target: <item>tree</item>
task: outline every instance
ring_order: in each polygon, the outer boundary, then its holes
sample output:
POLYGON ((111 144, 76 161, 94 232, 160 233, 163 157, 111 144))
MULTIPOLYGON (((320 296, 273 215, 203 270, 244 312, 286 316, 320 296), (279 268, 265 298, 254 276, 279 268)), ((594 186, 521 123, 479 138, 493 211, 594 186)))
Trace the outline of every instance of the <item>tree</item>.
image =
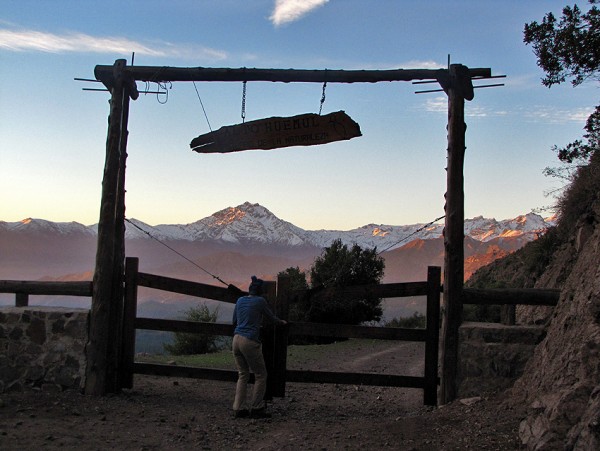
MULTIPOLYGON (((289 321, 304 322, 308 321, 307 313, 309 310, 308 296, 295 296, 290 299, 290 302, 288 316, 289 321)), ((306 278, 306 272, 300 271, 299 267, 291 267, 278 273, 278 276, 287 276, 290 280, 290 290, 292 293, 297 292, 306 292, 309 287, 306 278)))
MULTIPOLYGON (((181 355, 204 354, 214 352, 218 350, 217 341, 217 337, 209 334, 195 333, 189 333, 175 332, 175 341, 171 344, 167 343, 163 345, 164 349, 169 353, 173 355, 181 355)), ((205 303, 198 306, 189 308, 184 314, 187 321, 210 322, 216 322, 218 315, 218 307, 211 311, 205 303)))
MULTIPOLYGON (((333 242, 315 261, 310 271, 311 283, 311 290, 316 291, 323 288, 338 287, 347 287, 361 285, 378 284, 383 277, 385 264, 383 258, 378 255, 376 249, 363 249, 355 243, 350 249, 338 239, 333 242)), ((369 321, 380 321, 382 314, 381 299, 372 295, 352 297, 343 297, 334 292, 326 297, 315 300, 309 299, 310 304, 307 312, 307 320, 313 322, 349 324, 357 324, 369 321)))
MULTIPOLYGON (((559 22, 552 13, 547 13, 540 24, 535 21, 525 25, 524 34, 524 42, 533 46, 534 52, 537 57, 537 63, 547 75, 541 80, 544 85, 550 87, 570 79, 573 86, 577 86, 589 79, 600 80, 600 10, 595 6, 600 0, 588 0, 592 6, 587 13, 583 13, 577 5, 564 7, 559 22)), ((584 139, 575 141, 562 148, 553 147, 558 154, 560 161, 567 163, 580 162, 587 163, 592 155, 600 147, 600 104, 586 121, 584 139)))

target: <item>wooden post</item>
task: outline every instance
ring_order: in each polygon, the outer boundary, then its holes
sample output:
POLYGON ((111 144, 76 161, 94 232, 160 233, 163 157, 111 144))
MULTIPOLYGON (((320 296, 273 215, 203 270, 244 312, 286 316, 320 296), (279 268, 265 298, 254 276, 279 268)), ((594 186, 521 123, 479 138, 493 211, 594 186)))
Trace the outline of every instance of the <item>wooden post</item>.
POLYGON ((87 359, 85 394, 101 395, 118 391, 121 326, 118 321, 122 318, 123 278, 124 224, 120 225, 124 220, 124 163, 126 157, 123 153, 126 145, 127 116, 130 90, 124 76, 125 60, 117 60, 113 67, 113 79, 109 87, 111 94, 109 122, 106 149, 106 157, 102 187, 102 194, 98 232, 96 264, 93 280, 93 291, 88 342, 86 347, 87 359))
MULTIPOLYGON (((278 324, 275 328, 274 359, 274 368, 272 377, 273 381, 273 396, 281 397, 285 397, 287 362, 287 352, 289 329, 288 325, 282 326, 278 324)), ((289 275, 279 275, 277 281, 277 295, 275 307, 275 313, 279 318, 287 321, 289 316, 290 285, 291 281, 289 275)))
POLYGON ((424 404, 433 406, 437 405, 438 371, 439 329, 441 274, 441 267, 428 267, 427 284, 427 326, 426 324, 427 335, 425 347, 425 363, 424 376, 425 380, 424 399, 424 404))
POLYGON ((28 306, 29 298, 29 294, 27 293, 18 292, 16 293, 15 294, 15 306, 18 307, 26 307, 28 306))
POLYGON ((516 325, 516 305, 501 305, 501 323, 505 325, 516 325))
POLYGON ((125 296, 123 320, 123 326, 122 341, 123 345, 121 359, 121 375, 120 386, 123 388, 133 388, 133 379, 135 351, 136 333, 135 322, 137 315, 137 302, 138 284, 137 284, 139 265, 139 259, 130 257, 126 259, 125 270, 125 296))
POLYGON ((465 143, 464 101, 473 99, 473 89, 468 67, 456 64, 450 66, 448 85, 443 87, 448 95, 448 138, 447 161, 447 190, 446 194, 444 240, 445 249, 444 268, 444 298, 442 332, 443 351, 442 358, 442 375, 440 393, 441 403, 445 404, 455 399, 457 391, 456 382, 458 363, 458 332, 462 317, 462 293, 464 278, 464 178, 463 169, 464 165, 465 143))
MULTIPOLYGON (((262 328, 263 332, 261 337, 262 343, 263 354, 268 375, 267 380, 267 387, 265 395, 265 400, 272 400, 274 392, 273 380, 270 376, 274 373, 274 337, 275 339, 274 325, 269 323, 264 325, 262 328)), ((276 282, 265 282, 263 286, 263 292, 262 296, 266 299, 271 309, 275 310, 276 296, 276 282)))

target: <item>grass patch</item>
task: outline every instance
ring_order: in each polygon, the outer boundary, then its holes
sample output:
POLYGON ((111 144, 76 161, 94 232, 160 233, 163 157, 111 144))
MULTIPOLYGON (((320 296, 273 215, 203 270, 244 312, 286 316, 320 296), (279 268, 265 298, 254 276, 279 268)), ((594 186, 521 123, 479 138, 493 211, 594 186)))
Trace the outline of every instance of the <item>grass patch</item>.
MULTIPOLYGON (((359 339, 348 339, 350 340, 321 345, 292 345, 288 346, 287 364, 288 368, 293 368, 321 361, 326 361, 333 358, 339 358, 353 351, 358 351, 365 348, 370 349, 376 347, 390 345, 381 340, 359 339)), ((222 369, 235 369, 235 364, 231 350, 226 349, 214 353, 194 355, 183 355, 179 356, 169 355, 152 355, 144 354, 136 356, 136 362, 164 364, 175 364, 179 366, 204 367, 222 369)))

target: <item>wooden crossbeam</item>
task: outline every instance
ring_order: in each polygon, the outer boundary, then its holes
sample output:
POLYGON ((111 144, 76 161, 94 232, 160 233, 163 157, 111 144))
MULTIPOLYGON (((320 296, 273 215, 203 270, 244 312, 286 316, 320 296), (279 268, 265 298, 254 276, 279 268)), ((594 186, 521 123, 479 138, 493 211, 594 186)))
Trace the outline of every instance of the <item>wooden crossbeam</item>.
MULTIPOLYGON (((367 83, 422 80, 448 80, 448 69, 402 69, 380 70, 327 70, 243 68, 227 68, 148 66, 127 66, 124 70, 129 79, 152 82, 214 81, 223 82, 264 81, 278 82, 355 83, 367 83)), ((110 88, 113 78, 113 65, 97 65, 94 71, 95 77, 110 88)), ((491 76, 491 68, 468 68, 470 77, 486 78, 491 76)))

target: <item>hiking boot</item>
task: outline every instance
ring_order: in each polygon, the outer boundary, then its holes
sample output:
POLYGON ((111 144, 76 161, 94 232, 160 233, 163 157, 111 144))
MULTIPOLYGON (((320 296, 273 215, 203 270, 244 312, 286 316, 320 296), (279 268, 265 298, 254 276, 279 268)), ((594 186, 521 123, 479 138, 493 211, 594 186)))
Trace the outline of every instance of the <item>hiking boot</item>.
POLYGON ((250 412, 250 418, 263 419, 267 418, 271 418, 272 416, 271 414, 267 412, 265 408, 261 408, 259 409, 252 409, 250 412))
POLYGON ((246 418, 250 416, 250 412, 246 409, 242 409, 240 410, 234 411, 234 418, 246 418))

